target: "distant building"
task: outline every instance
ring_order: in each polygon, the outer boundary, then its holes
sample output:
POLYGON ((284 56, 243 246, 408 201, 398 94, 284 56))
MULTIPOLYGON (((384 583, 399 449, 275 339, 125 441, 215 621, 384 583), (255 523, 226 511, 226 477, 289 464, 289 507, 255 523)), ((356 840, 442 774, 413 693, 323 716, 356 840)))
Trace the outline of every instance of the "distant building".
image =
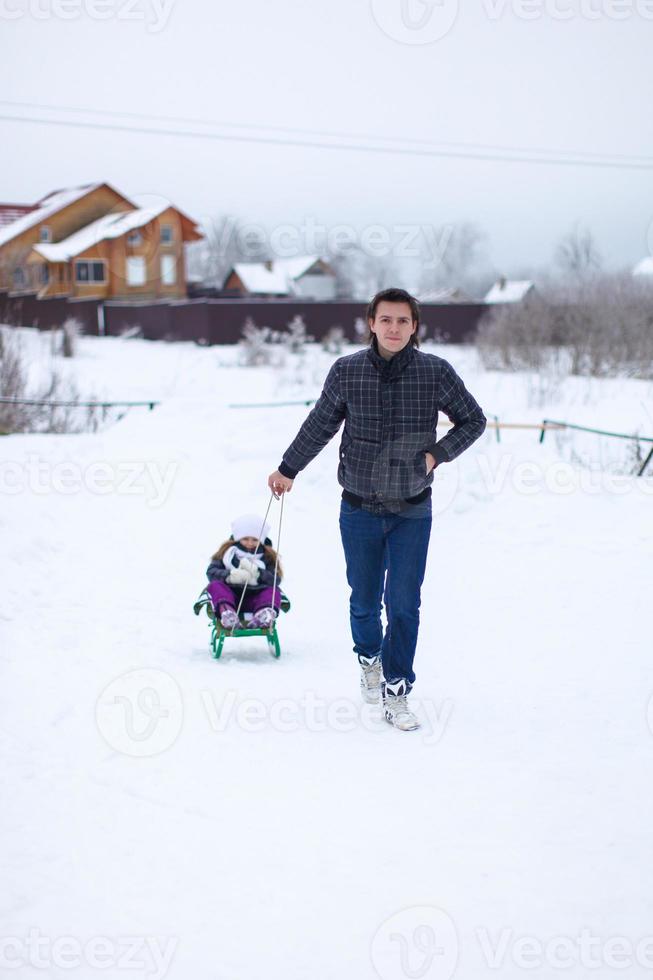
POLYGON ((459 303, 468 303, 472 302, 471 298, 458 287, 445 287, 422 291, 417 293, 417 298, 420 303, 440 303, 444 304, 459 303))
POLYGON ((484 302, 488 304, 509 303, 518 303, 523 301, 527 296, 531 294, 535 287, 533 282, 529 280, 509 280, 502 276, 491 288, 484 298, 484 302))
POLYGON ((193 220, 168 202, 163 201, 153 207, 139 207, 105 182, 53 191, 33 205, 2 205, 0 213, 15 217, 0 226, 0 288, 12 293, 36 294, 39 299, 54 297, 106 299, 125 299, 182 298, 186 296, 184 244, 202 238, 193 220))
POLYGON ((332 300, 336 297, 336 276, 330 265, 320 257, 314 255, 285 259, 277 259, 264 262, 236 263, 226 277, 223 288, 225 292, 234 295, 257 297, 295 297, 303 299, 332 300))
POLYGON ((8 224, 34 209, 37 205, 7 204, 0 204, 0 228, 4 227, 4 225, 8 224))
POLYGON ((633 276, 638 277, 642 276, 643 277, 649 276, 653 277, 653 256, 648 256, 639 262, 633 269, 633 276))

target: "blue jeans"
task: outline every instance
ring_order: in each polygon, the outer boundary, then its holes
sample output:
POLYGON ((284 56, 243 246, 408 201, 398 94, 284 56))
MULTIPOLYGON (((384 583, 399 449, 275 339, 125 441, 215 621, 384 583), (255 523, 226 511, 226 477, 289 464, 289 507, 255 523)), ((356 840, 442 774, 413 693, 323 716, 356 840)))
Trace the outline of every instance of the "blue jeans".
POLYGON ((415 680, 413 665, 419 625, 419 609, 432 521, 431 502, 430 498, 399 514, 373 514, 342 500, 340 515, 340 528, 346 562, 348 582, 351 588, 350 619, 355 654, 372 657, 381 653, 384 679, 392 683, 405 678, 410 689, 415 680), (387 626, 384 637, 381 622, 381 605, 382 597, 386 608, 387 626))

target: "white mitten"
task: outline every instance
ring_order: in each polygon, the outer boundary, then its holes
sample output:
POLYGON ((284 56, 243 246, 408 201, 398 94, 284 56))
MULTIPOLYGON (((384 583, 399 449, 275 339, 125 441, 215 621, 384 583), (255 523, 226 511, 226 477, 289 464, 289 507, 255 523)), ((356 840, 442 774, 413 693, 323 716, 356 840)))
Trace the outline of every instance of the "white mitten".
POLYGON ((239 567, 237 568, 233 568, 227 577, 227 582, 234 585, 241 586, 247 584, 251 584, 250 579, 250 573, 245 569, 239 567))
POLYGON ((249 576, 249 584, 254 584, 258 581, 260 574, 260 568, 258 562, 252 559, 242 558, 240 560, 239 568, 245 570, 249 576))

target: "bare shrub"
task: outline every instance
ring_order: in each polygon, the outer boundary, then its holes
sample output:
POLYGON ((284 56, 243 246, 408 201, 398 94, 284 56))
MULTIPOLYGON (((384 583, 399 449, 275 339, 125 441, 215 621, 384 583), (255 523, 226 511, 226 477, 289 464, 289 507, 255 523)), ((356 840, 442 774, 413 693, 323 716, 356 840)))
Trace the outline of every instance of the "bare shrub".
POLYGON ((627 275, 614 275, 567 289, 562 295, 560 304, 560 323, 563 340, 571 355, 571 370, 573 374, 600 377, 628 376, 648 379, 653 378, 653 299, 639 283, 627 275))
POLYGON ((0 327, 0 397, 16 400, 8 403, 0 400, 0 432, 9 433, 39 432, 52 433, 66 433, 96 430, 100 419, 100 410, 93 406, 85 409, 80 406, 80 397, 75 385, 71 380, 63 378, 56 369, 51 368, 48 379, 35 390, 28 389, 25 353, 19 337, 10 330, 0 327), (65 405, 51 404, 64 401, 65 405))
POLYGON ((78 338, 83 331, 83 324, 76 317, 68 317, 64 322, 62 326, 62 336, 61 353, 64 358, 71 358, 75 356, 78 338))
POLYGON ((538 294, 532 294, 523 303, 498 304, 481 323, 476 338, 478 351, 484 366, 489 369, 513 371, 538 371, 549 361, 551 349, 555 346, 557 338, 555 310, 550 302, 538 294))
POLYGON ((596 377, 628 376, 648 379, 653 378, 653 299, 643 287, 627 275, 610 275, 555 286, 546 293, 535 293, 519 304, 506 304, 496 307, 481 324, 477 336, 477 347, 485 368, 511 371, 552 372, 561 376, 566 373, 596 377))
POLYGON ((83 325, 81 321, 72 316, 65 319, 61 327, 52 327, 50 331, 50 348, 51 354, 55 357, 60 357, 71 358, 75 356, 77 345, 77 339, 83 332, 83 325))
POLYGON ((321 343, 322 349, 326 352, 338 355, 342 353, 346 340, 344 331, 342 327, 338 325, 333 325, 326 333, 323 337, 321 343))
POLYGON ((240 351, 239 360, 242 366, 252 367, 270 365, 273 360, 273 354, 270 344, 272 337, 272 332, 269 327, 257 327, 252 318, 248 317, 243 328, 242 338, 239 343, 240 351))
POLYGON ((132 325, 125 323, 120 327, 119 336, 123 339, 143 338, 143 331, 141 326, 137 324, 132 325))
POLYGON ((303 354, 305 349, 306 344, 314 342, 314 338, 307 334, 305 321, 301 315, 296 315, 287 326, 287 332, 281 332, 281 339, 288 352, 294 354, 303 354))
MULTIPOLYGON (((24 361, 24 354, 20 340, 12 331, 6 328, 0 328, 0 398, 22 399, 26 397, 27 381, 27 373, 24 361)), ((29 406, 0 402, 0 432, 6 433, 28 431, 29 423, 29 406)))

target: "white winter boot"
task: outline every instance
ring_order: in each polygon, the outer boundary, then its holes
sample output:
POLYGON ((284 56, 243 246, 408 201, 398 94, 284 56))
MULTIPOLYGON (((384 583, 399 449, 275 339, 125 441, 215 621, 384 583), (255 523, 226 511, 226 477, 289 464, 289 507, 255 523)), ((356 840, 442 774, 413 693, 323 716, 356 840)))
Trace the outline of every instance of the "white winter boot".
POLYGON ((382 664, 381 657, 377 656, 369 658, 363 656, 359 656, 359 662, 361 667, 360 684, 361 692, 364 702, 371 704, 377 704, 381 696, 381 680, 382 664))
POLYGON ((255 629, 269 629, 275 621, 277 614, 275 609, 266 607, 259 610, 255 613, 250 622, 250 628, 255 629))
POLYGON ((385 718, 391 725, 403 731, 415 730, 420 727, 420 723, 416 715, 412 712, 407 703, 408 690, 406 682, 403 678, 395 683, 384 683, 382 687, 382 693, 385 718))
POLYGON ((221 607, 220 620, 222 627, 227 630, 232 630, 240 626, 240 620, 234 608, 224 605, 226 606, 221 607))

